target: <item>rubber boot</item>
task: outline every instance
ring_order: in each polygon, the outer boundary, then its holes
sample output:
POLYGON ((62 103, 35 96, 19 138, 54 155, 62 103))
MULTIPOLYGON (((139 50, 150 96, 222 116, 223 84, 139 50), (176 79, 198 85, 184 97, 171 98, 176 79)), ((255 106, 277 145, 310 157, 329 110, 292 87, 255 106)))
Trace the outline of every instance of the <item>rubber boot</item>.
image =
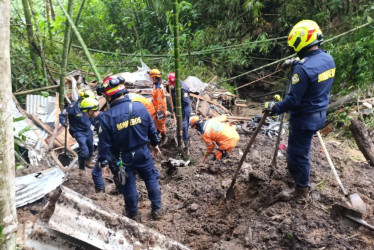
POLYGON ((156 210, 152 210, 151 214, 153 219, 155 220, 159 220, 165 215, 166 211, 164 208, 163 208, 156 210))
POLYGON ((124 208, 123 213, 123 215, 130 219, 131 219, 139 223, 141 223, 141 217, 139 213, 138 213, 134 215, 130 215, 129 212, 128 214, 124 208))
POLYGON ((93 156, 91 155, 90 157, 85 160, 85 167, 89 168, 93 168, 91 166, 93 156))
POLYGON ((85 163, 86 159, 84 158, 78 158, 78 163, 79 169, 84 171, 85 169, 85 163))

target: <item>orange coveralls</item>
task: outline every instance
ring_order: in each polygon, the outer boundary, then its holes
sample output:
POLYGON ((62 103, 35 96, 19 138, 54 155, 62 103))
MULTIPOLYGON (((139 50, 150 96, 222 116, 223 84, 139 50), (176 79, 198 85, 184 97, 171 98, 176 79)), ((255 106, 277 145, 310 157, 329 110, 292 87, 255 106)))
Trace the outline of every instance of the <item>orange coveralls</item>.
POLYGON ((154 107, 152 103, 148 99, 143 96, 139 94, 134 93, 131 93, 127 94, 132 102, 139 102, 143 104, 146 108, 149 113, 152 117, 154 120, 156 112, 154 107))
POLYGON ((154 84, 152 94, 152 101, 154 108, 156 112, 154 119, 154 121, 157 131, 158 131, 162 134, 166 134, 166 128, 165 124, 166 120, 166 109, 167 109, 165 97, 165 93, 162 87, 161 82, 157 82, 159 83, 154 84))
POLYGON ((239 139, 239 135, 234 127, 231 126, 231 124, 223 123, 227 119, 226 115, 222 115, 215 118, 213 118, 205 122, 203 129, 204 133, 201 136, 207 146, 207 152, 210 153, 214 151, 215 146, 214 141, 218 145, 218 149, 215 153, 216 159, 222 159, 222 152, 229 154, 237 144, 239 139))

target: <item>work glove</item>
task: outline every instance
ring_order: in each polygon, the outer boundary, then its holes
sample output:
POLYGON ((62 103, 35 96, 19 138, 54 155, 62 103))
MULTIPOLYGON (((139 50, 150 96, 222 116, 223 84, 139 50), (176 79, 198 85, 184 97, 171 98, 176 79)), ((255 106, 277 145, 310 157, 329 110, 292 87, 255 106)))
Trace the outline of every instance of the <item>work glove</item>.
POLYGON ((291 58, 284 61, 285 62, 281 65, 282 67, 283 68, 291 67, 293 66, 299 61, 300 61, 299 57, 294 57, 296 58, 291 58))
POLYGON ((265 102, 263 106, 263 111, 272 111, 273 107, 275 106, 276 102, 271 101, 269 102, 265 102))

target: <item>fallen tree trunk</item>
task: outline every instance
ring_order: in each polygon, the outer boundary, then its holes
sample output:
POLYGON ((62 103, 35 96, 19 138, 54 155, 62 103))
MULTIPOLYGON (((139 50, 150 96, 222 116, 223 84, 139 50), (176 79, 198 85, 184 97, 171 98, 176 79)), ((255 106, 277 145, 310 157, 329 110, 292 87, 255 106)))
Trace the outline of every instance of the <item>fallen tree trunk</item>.
POLYGON ((364 122, 361 121, 357 119, 355 119, 351 121, 350 129, 355 139, 358 146, 358 147, 363 154, 365 158, 372 167, 374 167, 374 146, 373 142, 370 138, 369 134, 365 126, 364 122))
POLYGON ((327 109, 327 113, 330 113, 334 111, 343 105, 352 101, 356 99, 357 95, 360 94, 361 90, 357 90, 353 92, 340 98, 334 102, 329 104, 327 109))

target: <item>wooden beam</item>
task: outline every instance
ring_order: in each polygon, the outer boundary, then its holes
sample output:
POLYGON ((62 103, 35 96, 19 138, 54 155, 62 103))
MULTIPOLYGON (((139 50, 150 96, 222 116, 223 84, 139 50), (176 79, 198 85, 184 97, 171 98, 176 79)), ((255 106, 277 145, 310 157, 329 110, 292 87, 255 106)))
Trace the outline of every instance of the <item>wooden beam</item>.
POLYGON ((18 92, 14 93, 15 96, 24 95, 32 93, 39 91, 47 90, 52 89, 58 88, 60 86, 58 85, 53 85, 51 86, 43 87, 35 89, 23 91, 18 92))

